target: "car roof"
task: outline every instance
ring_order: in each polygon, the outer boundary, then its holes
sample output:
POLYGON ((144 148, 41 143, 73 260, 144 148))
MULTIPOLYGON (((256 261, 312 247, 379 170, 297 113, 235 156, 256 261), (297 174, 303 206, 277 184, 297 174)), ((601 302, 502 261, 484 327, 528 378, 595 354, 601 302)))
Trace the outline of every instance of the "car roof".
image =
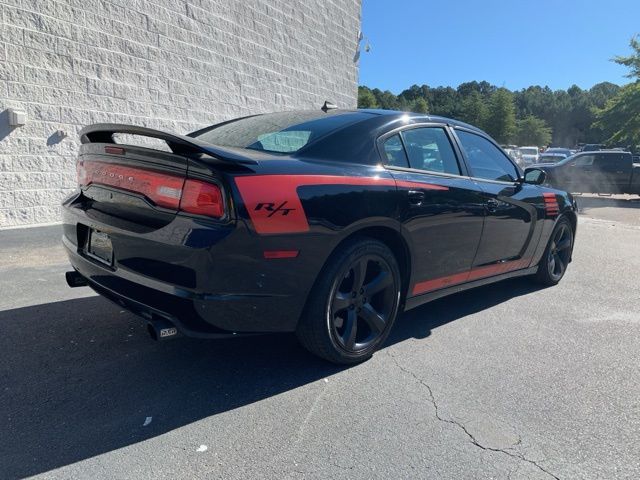
POLYGON ((427 122, 433 122, 462 127, 477 131, 484 134, 484 132, 479 128, 461 121, 446 117, 428 114, 394 110, 380 109, 358 109, 352 111, 369 113, 382 116, 400 118, 405 116, 415 121, 423 120, 427 122))

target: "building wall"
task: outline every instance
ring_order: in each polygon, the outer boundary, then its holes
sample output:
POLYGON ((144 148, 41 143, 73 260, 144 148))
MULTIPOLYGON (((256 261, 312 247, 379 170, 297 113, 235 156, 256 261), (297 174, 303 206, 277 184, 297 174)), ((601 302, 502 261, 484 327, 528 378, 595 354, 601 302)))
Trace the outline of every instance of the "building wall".
POLYGON ((60 200, 74 189, 78 131, 86 124, 101 122, 129 123, 184 133, 212 123, 247 114, 303 108, 319 108, 326 99, 342 107, 355 107, 357 94, 357 38, 360 27, 360 0, 0 0, 0 228, 58 221, 60 200), (9 128, 7 108, 25 109, 28 118, 25 126, 9 128))

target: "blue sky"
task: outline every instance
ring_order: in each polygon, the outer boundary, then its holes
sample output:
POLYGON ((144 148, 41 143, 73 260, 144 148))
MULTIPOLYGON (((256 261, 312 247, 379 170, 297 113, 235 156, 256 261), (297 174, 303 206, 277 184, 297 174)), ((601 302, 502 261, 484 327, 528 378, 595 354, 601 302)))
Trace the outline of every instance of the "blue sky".
POLYGON ((359 84, 399 93, 413 84, 456 86, 465 81, 482 80, 514 90, 536 84, 564 90, 574 84, 586 89, 604 80, 620 84, 629 83, 624 76, 626 69, 610 61, 613 56, 629 54, 629 39, 640 32, 640 0, 374 0, 362 0, 362 31, 372 47, 369 53, 361 51, 359 84))

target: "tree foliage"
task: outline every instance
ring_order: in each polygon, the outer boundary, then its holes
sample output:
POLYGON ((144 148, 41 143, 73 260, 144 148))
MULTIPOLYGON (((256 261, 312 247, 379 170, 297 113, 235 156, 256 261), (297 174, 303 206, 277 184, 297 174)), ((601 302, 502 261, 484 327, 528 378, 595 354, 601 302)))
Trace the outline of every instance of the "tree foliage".
POLYGON ((378 104, 376 98, 373 94, 369 88, 360 86, 358 89, 358 108, 378 108, 378 104))
POLYGON ((461 106, 460 119, 465 122, 485 130, 487 118, 489 113, 486 100, 480 92, 473 90, 466 97, 462 99, 461 106))
POLYGON ((517 120, 516 125, 516 133, 514 139, 514 143, 518 145, 537 145, 535 146, 549 145, 552 138, 551 130, 547 125, 545 121, 532 115, 530 115, 522 119, 517 120))
POLYGON ((640 42, 637 37, 631 39, 630 44, 633 53, 628 56, 618 56, 614 58, 615 62, 628 67, 630 71, 626 77, 636 80, 621 88, 614 97, 609 99, 602 108, 597 111, 597 121, 595 125, 607 139, 607 143, 628 146, 634 149, 640 148, 640 42))
MULTIPOLYGON (((495 131, 497 119, 495 113, 498 107, 495 103, 501 103, 503 109, 509 102, 504 99, 511 95, 515 112, 515 122, 508 113, 506 132, 518 136, 517 120, 524 120, 531 116, 542 120, 552 133, 551 144, 570 147, 580 143, 600 143, 613 136, 599 123, 594 123, 598 111, 604 108, 608 101, 620 93, 620 86, 607 82, 598 84, 586 91, 574 85, 566 90, 552 90, 548 87, 532 86, 521 90, 510 92, 484 81, 473 81, 460 84, 457 88, 447 87, 433 87, 426 85, 413 85, 398 95, 375 88, 371 89, 365 86, 359 87, 358 95, 360 108, 382 108, 422 112, 423 102, 417 103, 419 99, 424 99, 428 113, 459 119, 488 131, 495 131), (491 113, 492 104, 494 110, 492 118, 491 113)), ((502 138, 510 137, 500 132, 502 138)))
POLYGON ((427 101, 422 97, 418 97, 413 103, 413 105, 411 109, 412 112, 421 113, 428 113, 428 106, 427 101))
POLYGON ((630 71, 626 76, 631 79, 640 80, 640 41, 637 35, 630 40, 630 46, 633 51, 631 55, 625 56, 618 56, 614 57, 613 61, 621 65, 628 67, 630 71))
POLYGON ((516 119, 514 102, 512 93, 508 90, 504 88, 500 88, 491 95, 485 129, 495 140, 503 144, 511 143, 516 130, 516 119))

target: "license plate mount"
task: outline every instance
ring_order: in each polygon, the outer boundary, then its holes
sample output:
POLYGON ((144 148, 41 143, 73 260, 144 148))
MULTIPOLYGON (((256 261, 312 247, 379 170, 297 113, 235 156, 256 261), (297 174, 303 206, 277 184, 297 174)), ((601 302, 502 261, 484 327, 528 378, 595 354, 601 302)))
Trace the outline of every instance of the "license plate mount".
POLYGON ((99 262, 109 266, 113 266, 113 249, 111 240, 108 234, 90 228, 87 242, 86 253, 88 256, 99 262))

